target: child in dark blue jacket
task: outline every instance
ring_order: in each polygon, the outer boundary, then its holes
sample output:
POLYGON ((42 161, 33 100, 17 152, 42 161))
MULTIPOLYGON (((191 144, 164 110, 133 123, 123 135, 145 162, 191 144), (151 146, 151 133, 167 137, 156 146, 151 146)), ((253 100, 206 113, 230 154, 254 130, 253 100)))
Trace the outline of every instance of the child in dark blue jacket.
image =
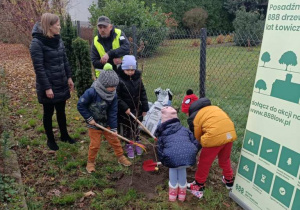
POLYGON ((100 76, 98 78, 93 84, 91 88, 87 89, 83 95, 80 98, 77 105, 77 109, 86 121, 89 129, 88 132, 90 139, 90 143, 88 155, 88 160, 86 169, 88 173, 95 171, 95 161, 98 151, 100 147, 101 139, 101 135, 104 135, 110 145, 113 147, 115 155, 118 157, 118 162, 125 166, 130 166, 131 164, 123 154, 123 150, 120 141, 117 136, 107 131, 103 131, 95 126, 96 123, 108 128, 112 131, 117 132, 117 116, 118 108, 117 99, 116 88, 119 82, 118 76, 117 75, 110 64, 106 64, 111 68, 104 67, 104 69, 109 69, 100 72, 100 76))
POLYGON ((161 124, 157 128, 155 134, 158 138, 158 155, 159 159, 165 167, 169 167, 169 201, 175 201, 178 195, 178 200, 184 201, 186 196, 187 183, 187 179, 186 168, 195 164, 196 162, 196 156, 201 147, 199 143, 194 137, 193 133, 188 129, 182 126, 177 116, 177 113, 175 109, 169 106, 162 108, 161 113, 161 124))

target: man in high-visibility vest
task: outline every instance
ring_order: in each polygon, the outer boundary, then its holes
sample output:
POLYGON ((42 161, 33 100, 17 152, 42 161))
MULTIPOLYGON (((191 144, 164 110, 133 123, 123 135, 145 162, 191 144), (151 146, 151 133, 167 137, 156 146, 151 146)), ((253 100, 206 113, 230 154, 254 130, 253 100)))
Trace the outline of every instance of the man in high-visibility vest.
MULTIPOLYGON (((102 69, 106 63, 110 63, 115 71, 117 70, 117 65, 122 64, 122 56, 126 55, 130 53, 130 44, 127 38, 123 32, 119 29, 115 28, 111 23, 111 21, 108 17, 104 16, 99 16, 97 25, 98 33, 94 38, 91 51, 91 58, 93 65, 95 69, 102 69)), ((99 71, 96 70, 96 77, 100 76, 99 75, 99 71)))

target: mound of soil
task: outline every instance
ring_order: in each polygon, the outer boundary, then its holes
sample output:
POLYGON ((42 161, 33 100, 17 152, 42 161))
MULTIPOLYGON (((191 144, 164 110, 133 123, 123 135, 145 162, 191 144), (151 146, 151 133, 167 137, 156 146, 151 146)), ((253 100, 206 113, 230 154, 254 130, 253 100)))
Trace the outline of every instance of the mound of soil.
MULTIPOLYGON (((138 162, 133 162, 132 171, 132 175, 124 175, 123 173, 121 178, 117 181, 116 186, 117 189, 125 192, 130 189, 134 189, 138 192, 145 195, 150 200, 159 194, 156 191, 158 186, 160 186, 167 191, 167 185, 169 178, 169 169, 163 165, 159 165, 159 170, 150 172, 144 171, 142 165, 145 160, 152 160, 156 163, 155 157, 154 150, 152 145, 146 145, 147 153, 143 154, 138 162)), ((192 167, 187 169, 187 177, 188 181, 193 181, 195 172, 197 167, 192 167)))
MULTIPOLYGON (((138 162, 133 162, 132 170, 132 174, 130 175, 123 174, 119 176, 118 180, 116 183, 116 189, 126 192, 130 189, 134 189, 138 192, 145 195, 147 199, 150 200, 159 195, 156 191, 157 186, 161 186, 165 190, 167 191, 168 185, 167 185, 169 178, 169 172, 168 168, 161 165, 159 165, 159 170, 151 172, 144 171, 142 165, 144 161, 150 159, 156 162, 155 157, 154 150, 152 145, 146 145, 147 153, 143 154, 138 162)), ((221 181, 222 174, 222 170, 218 167, 217 158, 213 164, 210 170, 209 176, 206 184, 209 185, 214 186, 216 189, 224 187, 221 181)), ((194 179, 195 173, 197 169, 196 165, 187 169, 187 181, 191 183, 194 179)), ((236 170, 236 164, 232 164, 234 171, 236 170)))
POLYGON ((151 199, 157 196, 156 190, 156 186, 160 185, 164 187, 168 180, 168 168, 165 167, 161 165, 159 165, 159 170, 157 171, 150 172, 144 171, 142 165, 145 160, 149 160, 150 159, 156 162, 154 152, 153 146, 149 145, 146 146, 147 153, 144 153, 141 157, 141 159, 137 162, 132 161, 133 163, 132 170, 132 174, 130 175, 124 175, 118 182, 117 180, 116 187, 117 189, 123 191, 127 191, 131 188, 132 189, 134 189, 138 192, 143 194, 149 199, 151 199))

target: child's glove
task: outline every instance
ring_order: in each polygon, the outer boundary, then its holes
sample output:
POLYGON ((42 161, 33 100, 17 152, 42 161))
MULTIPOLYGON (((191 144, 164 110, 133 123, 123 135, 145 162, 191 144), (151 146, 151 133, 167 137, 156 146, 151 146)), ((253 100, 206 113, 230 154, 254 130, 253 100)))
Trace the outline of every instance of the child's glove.
POLYGON ((169 100, 172 101, 173 93, 169 90, 171 89, 166 89, 167 92, 169 97, 169 100))
POLYGON ((130 108, 129 108, 124 112, 128 115, 130 115, 130 108))
POLYGON ((97 124, 96 123, 95 120, 92 120, 88 122, 88 124, 93 125, 97 124))
POLYGON ((157 98, 162 89, 160 87, 156 89, 155 88, 154 92, 155 94, 157 98))

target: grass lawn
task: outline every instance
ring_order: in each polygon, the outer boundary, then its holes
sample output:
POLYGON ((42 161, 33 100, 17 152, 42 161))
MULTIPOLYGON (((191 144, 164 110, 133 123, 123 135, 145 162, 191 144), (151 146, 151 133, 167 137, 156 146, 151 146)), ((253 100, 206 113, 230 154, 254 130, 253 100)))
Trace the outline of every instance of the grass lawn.
MULTIPOLYGON (((76 109, 77 99, 75 92, 67 103, 66 109, 68 129, 71 136, 79 142, 73 145, 59 141, 59 129, 54 115, 53 119, 54 131, 60 150, 54 155, 48 153, 42 121, 42 107, 37 101, 34 88, 34 74, 28 50, 18 45, 6 45, 7 55, 16 54, 10 51, 19 47, 18 56, 4 56, 0 58, 0 63, 4 63, 10 97, 5 109, 9 120, 2 128, 9 133, 9 142, 1 140, 2 148, 14 148, 17 153, 22 176, 27 204, 29 209, 183 209, 241 209, 228 196, 228 192, 220 181, 221 173, 215 161, 208 178, 204 199, 198 200, 188 192, 187 201, 183 203, 178 202, 170 203, 167 196, 168 184, 168 169, 162 166, 158 172, 144 172, 141 166, 144 159, 154 159, 153 149, 147 136, 143 136, 143 143, 147 145, 148 153, 143 156, 134 159, 134 166, 127 168, 123 167, 118 164, 111 148, 107 142, 102 142, 97 160, 96 173, 88 175, 85 170, 89 141, 84 121, 76 109), (27 76, 15 83, 15 79, 20 74, 27 76)), ((207 62, 207 95, 214 103, 219 105, 226 110, 233 119, 238 129, 243 130, 245 126, 248 105, 250 100, 256 67, 257 57, 250 60, 245 48, 232 47, 232 51, 228 51, 229 55, 223 53, 221 47, 209 47, 207 62), (254 64, 246 67, 242 62, 254 64), (228 90, 222 85, 227 83, 228 90), (215 58, 210 58, 213 54, 215 58)), ((192 47, 193 40, 173 40, 165 42, 155 57, 139 60, 139 67, 144 63, 143 78, 150 102, 154 102, 155 96, 153 90, 158 87, 171 89, 174 94, 173 105, 179 107, 187 89, 192 88, 195 93, 199 93, 199 47, 192 47)), ((5 207, 3 202, 9 203, 13 210, 19 207, 13 206, 14 198, 0 203, 0 208, 5 207)), ((188 181, 192 180, 196 167, 192 167, 188 172, 188 181)), ((243 132, 238 130, 239 139, 235 144, 240 148, 243 132)), ((186 126, 186 116, 180 113, 180 118, 186 126)), ((250 54, 257 54, 260 49, 256 48, 250 54)), ((233 153, 238 154, 238 148, 233 153)), ((236 164, 232 163, 235 170, 236 164)))

